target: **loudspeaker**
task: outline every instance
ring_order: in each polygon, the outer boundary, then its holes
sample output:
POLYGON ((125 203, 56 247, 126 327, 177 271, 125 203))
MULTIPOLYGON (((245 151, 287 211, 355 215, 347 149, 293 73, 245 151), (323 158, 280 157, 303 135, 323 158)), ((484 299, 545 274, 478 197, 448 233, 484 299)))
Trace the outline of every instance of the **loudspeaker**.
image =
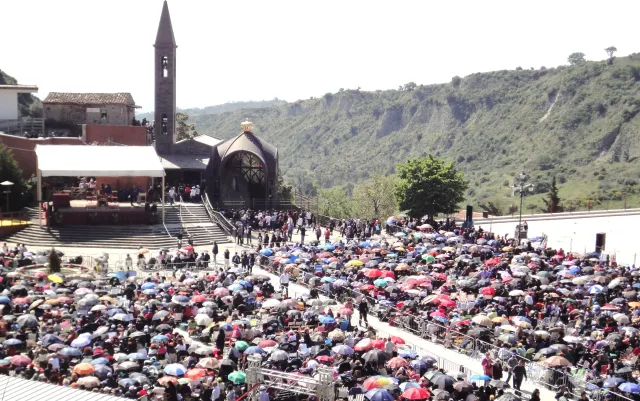
POLYGON ((597 233, 596 236, 596 240, 595 251, 598 252, 602 252, 605 250, 606 240, 606 233, 597 233))
POLYGON ((466 210, 466 221, 472 221, 473 213, 473 208, 471 205, 467 205, 466 210))

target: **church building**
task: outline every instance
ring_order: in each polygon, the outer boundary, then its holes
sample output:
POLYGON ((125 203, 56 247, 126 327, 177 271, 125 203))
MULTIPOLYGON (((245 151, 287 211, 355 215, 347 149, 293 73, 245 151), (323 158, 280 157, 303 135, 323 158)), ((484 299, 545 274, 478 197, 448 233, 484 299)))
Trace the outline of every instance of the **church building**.
POLYGON ((155 116, 154 129, 155 147, 165 170, 167 183, 175 185, 180 182, 190 185, 200 185, 208 195, 212 204, 221 207, 232 207, 271 208, 277 200, 276 188, 278 175, 278 152, 276 147, 266 142, 253 132, 253 125, 248 120, 241 124, 241 132, 228 140, 222 140, 206 135, 201 135, 195 138, 176 141, 176 88, 177 46, 173 30, 167 2, 165 0, 162 11, 155 44, 154 68, 155 72, 155 116))

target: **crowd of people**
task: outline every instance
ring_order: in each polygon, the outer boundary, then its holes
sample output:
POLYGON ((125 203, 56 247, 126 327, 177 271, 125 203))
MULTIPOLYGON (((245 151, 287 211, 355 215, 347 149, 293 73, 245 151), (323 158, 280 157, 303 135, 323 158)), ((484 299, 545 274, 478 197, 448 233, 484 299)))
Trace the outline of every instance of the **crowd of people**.
MULTIPOLYGON (((236 400, 248 391, 245 371, 250 355, 260 355, 263 367, 314 378, 322 365, 332 368, 338 398, 362 394, 370 401, 417 400, 511 400, 517 398, 509 387, 519 390, 524 379, 544 382, 557 392, 556 398, 623 397, 638 399, 637 362, 640 351, 640 307, 636 289, 640 287, 640 272, 635 267, 603 263, 596 254, 582 255, 546 248, 544 244, 522 243, 474 228, 462 229, 452 221, 430 224, 395 216, 384 222, 334 221, 322 227, 312 214, 236 212, 228 216, 243 226, 254 228, 261 238, 239 255, 226 248, 219 262, 216 243, 204 272, 178 265, 177 269, 158 271, 143 279, 125 270, 106 276, 72 270, 54 273, 22 267, 5 269, 1 274, 0 374, 137 399, 175 401, 179 399, 236 400), (483 372, 471 376, 439 369, 434 359, 417 353, 401 338, 377 333, 368 323, 368 313, 466 354, 481 353, 483 372), (292 280, 309 287, 309 294, 292 299, 287 288, 292 280), (251 271, 255 263, 280 275, 278 284, 251 271), (532 370, 534 363, 547 368, 543 372, 532 370), (360 321, 351 321, 355 309, 359 311, 360 321), (302 229, 315 232, 305 240, 302 229), (292 241, 294 229, 301 240, 292 241)), ((276 390, 264 386, 258 389, 262 401, 284 396, 276 390)), ((199 258, 189 244, 176 253, 199 258)))

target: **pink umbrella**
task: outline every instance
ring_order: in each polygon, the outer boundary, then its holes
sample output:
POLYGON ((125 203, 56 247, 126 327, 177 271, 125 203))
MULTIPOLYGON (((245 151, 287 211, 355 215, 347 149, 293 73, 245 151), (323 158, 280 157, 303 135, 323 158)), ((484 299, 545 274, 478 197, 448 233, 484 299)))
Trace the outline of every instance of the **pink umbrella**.
POLYGON ((11 356, 10 361, 12 365, 17 366, 23 367, 29 365, 32 361, 30 358, 24 355, 16 355, 12 357, 11 356))
POLYGON ((431 312, 430 316, 435 318, 437 317, 442 318, 446 318, 446 316, 442 311, 431 312))
POLYGON ((32 303, 26 298, 15 298, 13 301, 14 304, 19 305, 24 305, 32 303))
POLYGON ((202 295, 196 295, 192 297, 191 300, 193 302, 199 303, 207 301, 206 300, 206 296, 202 295))
POLYGON ((220 288, 216 288, 214 291, 214 295, 217 296, 223 297, 229 295, 229 291, 227 288, 221 287, 220 288))

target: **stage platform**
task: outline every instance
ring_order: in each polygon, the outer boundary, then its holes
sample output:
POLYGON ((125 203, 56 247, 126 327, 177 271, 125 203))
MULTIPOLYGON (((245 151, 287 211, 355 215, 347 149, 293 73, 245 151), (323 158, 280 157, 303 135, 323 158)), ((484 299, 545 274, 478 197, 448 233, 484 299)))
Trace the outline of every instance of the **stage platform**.
MULTIPOLYGON (((147 224, 153 223, 152 218, 152 212, 145 212, 145 206, 136 204, 132 205, 128 202, 110 202, 106 205, 98 205, 97 201, 85 200, 71 200, 69 207, 56 207, 51 217, 51 222, 53 226, 66 225, 124 225, 147 224)), ((161 209, 157 211, 161 214, 161 209)))

